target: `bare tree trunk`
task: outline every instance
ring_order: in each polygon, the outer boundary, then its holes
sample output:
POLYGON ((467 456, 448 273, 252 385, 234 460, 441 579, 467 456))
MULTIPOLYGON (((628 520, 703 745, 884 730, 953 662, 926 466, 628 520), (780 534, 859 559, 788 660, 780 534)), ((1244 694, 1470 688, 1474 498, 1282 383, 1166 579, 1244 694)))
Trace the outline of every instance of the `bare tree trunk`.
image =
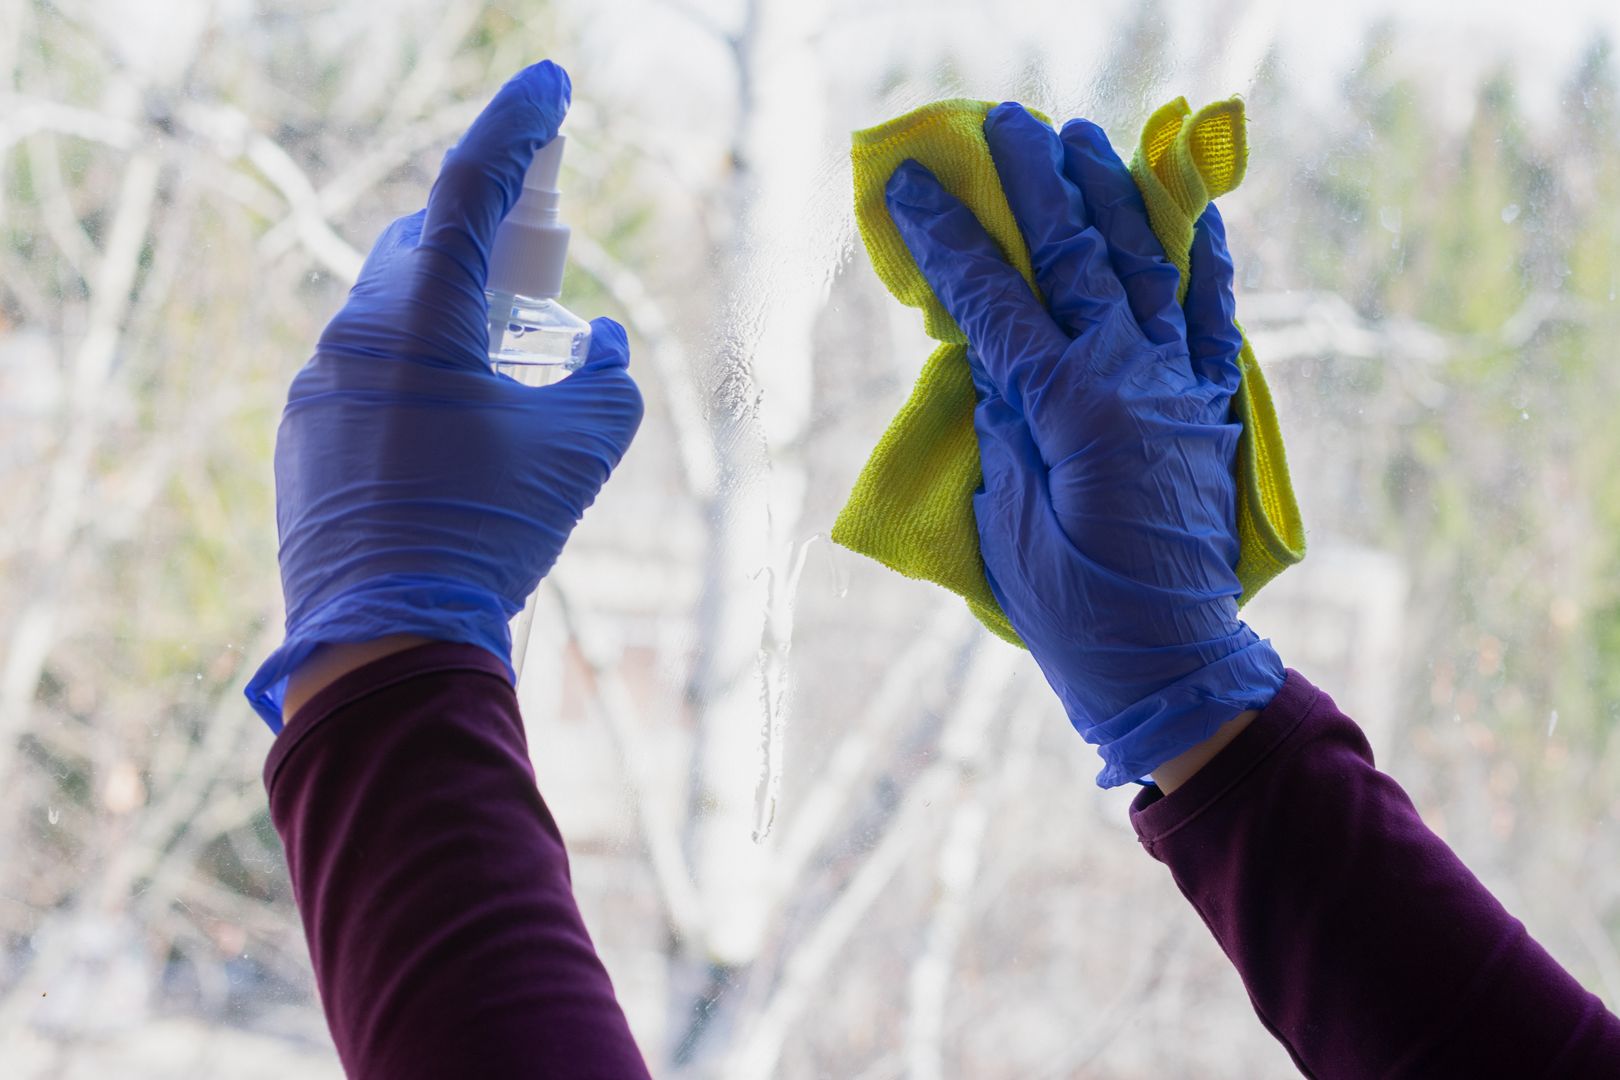
POLYGON ((87 515, 93 464, 102 431, 103 412, 109 400, 109 381, 123 326, 129 312, 135 277, 154 209, 161 164, 154 155, 139 152, 128 160, 105 247, 91 278, 88 321, 71 366, 65 395, 66 429, 46 484, 46 504, 29 559, 37 576, 31 597, 13 614, 0 679, 0 783, 9 778, 17 738, 26 728, 29 710, 57 633, 61 577, 76 535, 87 515))
POLYGON ((675 981, 677 1023, 686 1026, 678 1059, 693 1061, 726 985, 755 961, 763 946, 775 906, 771 871, 785 713, 790 703, 789 668, 794 590, 802 556, 798 530, 807 479, 798 448, 808 427, 811 407, 811 329, 824 297, 812 286, 783 276, 803 269, 813 226, 802 214, 815 180, 823 110, 803 6, 769 0, 750 0, 732 44, 737 73, 738 103, 732 147, 733 175, 717 219, 728 224, 720 295, 728 300, 710 373, 711 423, 720 476, 707 512, 709 533, 690 693, 696 721, 689 843, 702 914, 704 956, 692 958, 706 970, 675 981))

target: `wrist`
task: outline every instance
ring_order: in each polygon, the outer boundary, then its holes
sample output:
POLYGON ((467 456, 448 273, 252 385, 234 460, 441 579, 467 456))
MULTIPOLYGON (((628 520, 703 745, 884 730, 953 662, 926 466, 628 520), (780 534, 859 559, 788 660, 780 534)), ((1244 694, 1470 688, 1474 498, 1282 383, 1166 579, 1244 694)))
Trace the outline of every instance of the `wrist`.
POLYGON ((1103 788, 1136 782, 1159 771, 1165 764, 1214 739, 1221 728, 1247 712, 1262 710, 1281 688, 1287 672, 1270 644, 1243 627, 1232 643, 1244 642, 1238 648, 1168 684, 1144 683, 1133 702, 1101 721, 1080 729, 1087 739, 1097 745, 1105 766, 1097 781, 1103 788))
POLYGON ((401 651, 431 642, 432 638, 417 634, 397 634, 367 641, 322 644, 289 675, 282 705, 282 722, 290 721, 300 708, 325 688, 343 676, 369 663, 401 651))
MULTIPOLYGON (((284 717, 291 717, 308 696, 288 705, 290 678, 323 653, 330 657, 306 672, 301 682, 306 686, 319 681, 319 674, 332 670, 316 691, 344 672, 340 669, 364 654, 376 659, 388 653, 374 643, 388 639, 391 643, 440 641, 472 644, 493 653, 511 672, 509 620, 522 606, 505 600, 496 591, 446 577, 394 574, 366 581, 329 598, 288 600, 291 613, 285 639, 261 665, 244 689, 248 701, 274 734, 281 731, 284 717), (342 644, 365 646, 359 653, 349 649, 328 653, 342 644)), ((299 594, 289 588, 289 598, 299 594)))
POLYGON ((1259 710, 1253 709, 1244 712, 1223 724, 1209 737, 1156 768, 1151 775, 1155 785, 1167 796, 1183 785, 1205 765, 1212 760, 1259 715, 1259 710))

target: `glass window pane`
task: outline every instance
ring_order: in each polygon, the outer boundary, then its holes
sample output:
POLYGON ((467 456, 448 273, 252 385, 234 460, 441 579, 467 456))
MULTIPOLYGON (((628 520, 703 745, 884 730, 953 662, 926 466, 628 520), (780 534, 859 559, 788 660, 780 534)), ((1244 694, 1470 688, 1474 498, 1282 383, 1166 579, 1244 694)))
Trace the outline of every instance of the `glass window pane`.
POLYGON ((1008 98, 1102 123, 1123 153, 1158 103, 1244 94, 1253 146, 1245 185, 1222 203, 1239 272, 1239 310, 1276 393, 1312 548, 1246 612, 1287 661, 1337 696, 1434 826, 1556 957, 1613 1008, 1620 1004, 1620 759, 1613 734, 1620 715, 1620 429, 1608 414, 1620 395, 1620 137, 1612 4, 1478 5, 1465 25, 1449 6, 1189 4, 863 4, 779 0, 574 2, 0 0, 0 611, 0 1056, 26 1076, 339 1076, 258 771, 271 738, 242 702, 241 685, 281 631, 270 453, 285 391, 385 223, 420 207, 444 151, 508 74, 546 54, 568 66, 576 86, 563 184, 572 238, 568 306, 625 322, 649 412, 636 444, 544 587, 521 692, 542 790, 570 844, 575 890, 655 1075, 720 1077, 1293 1076, 1287 1055, 1255 1020, 1239 980, 1162 868, 1137 849, 1121 793, 1095 789, 1096 764, 1027 656, 985 635, 956 599, 832 546, 827 531, 930 348, 915 313, 891 301, 870 270, 850 210, 847 134, 940 96, 1008 98))

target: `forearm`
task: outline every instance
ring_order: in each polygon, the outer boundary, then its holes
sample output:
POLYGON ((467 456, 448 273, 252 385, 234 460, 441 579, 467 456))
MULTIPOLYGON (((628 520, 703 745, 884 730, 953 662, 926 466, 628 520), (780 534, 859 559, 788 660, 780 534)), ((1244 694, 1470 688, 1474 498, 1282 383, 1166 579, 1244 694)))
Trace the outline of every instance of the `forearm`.
POLYGON ((1307 1073, 1316 1077, 1620 1075, 1620 1022, 1561 968, 1424 824, 1400 786, 1373 767, 1371 752, 1358 728, 1323 694, 1294 673, 1275 701, 1169 797, 1148 788, 1133 805, 1133 820, 1146 849, 1168 866, 1241 974, 1259 1015, 1307 1073))
POLYGON ((573 900, 564 845, 534 783, 516 700, 498 659, 474 646, 433 644, 383 657, 335 679, 298 713, 278 739, 265 768, 273 819, 282 839, 323 1002, 340 1055, 351 1076, 632 1077, 647 1073, 573 900))

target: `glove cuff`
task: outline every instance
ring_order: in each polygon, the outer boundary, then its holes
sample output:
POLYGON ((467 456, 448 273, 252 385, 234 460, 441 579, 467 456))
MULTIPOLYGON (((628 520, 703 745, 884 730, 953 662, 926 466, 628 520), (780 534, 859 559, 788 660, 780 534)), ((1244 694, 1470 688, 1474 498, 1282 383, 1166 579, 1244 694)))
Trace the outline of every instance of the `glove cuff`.
POLYGON ((282 708, 289 678, 320 645, 362 642, 399 634, 415 634, 441 641, 477 645, 497 656, 513 683, 509 621, 518 610, 494 593, 452 580, 419 575, 386 575, 343 592, 287 626, 284 643, 265 660, 244 689, 247 700, 275 734, 283 727, 282 708))
POLYGON ((1102 724, 1081 732, 1088 741, 1097 744, 1105 766, 1096 779, 1100 787, 1110 788, 1145 780, 1153 770, 1210 737, 1219 727, 1245 711, 1264 708, 1282 687, 1286 676, 1284 665, 1269 641, 1257 637, 1245 626, 1242 632, 1250 640, 1223 658, 1132 704, 1102 724))

